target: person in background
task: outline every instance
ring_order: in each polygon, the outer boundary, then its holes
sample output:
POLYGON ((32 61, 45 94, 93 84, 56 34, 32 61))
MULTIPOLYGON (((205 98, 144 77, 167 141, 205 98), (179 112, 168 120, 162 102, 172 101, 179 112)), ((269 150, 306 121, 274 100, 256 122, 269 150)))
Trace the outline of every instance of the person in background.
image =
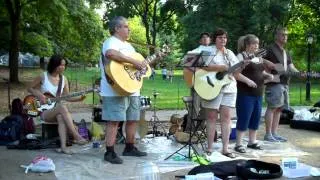
MULTIPOLYGON (((285 76, 280 76, 280 79, 276 78, 276 75, 274 75, 274 80, 266 83, 265 92, 265 98, 267 105, 267 109, 265 115, 266 135, 265 133, 264 139, 265 141, 276 142, 286 142, 287 138, 280 136, 277 132, 279 124, 280 118, 281 113, 283 108, 289 106, 289 78, 285 76)), ((295 67, 293 63, 290 55, 285 48, 287 42, 288 36, 288 30, 283 27, 278 27, 275 32, 275 42, 268 47, 266 56, 264 58, 274 63, 278 67, 279 67, 285 71, 295 72, 299 72, 295 67)))
POLYGON ((171 83, 172 83, 174 74, 174 72, 172 68, 170 68, 170 70, 168 72, 168 78, 171 83))
POLYGON ((154 67, 151 67, 151 74, 149 78, 149 79, 154 80, 155 78, 156 73, 154 67))
MULTIPOLYGON (((69 84, 67 78, 63 74, 66 67, 66 60, 62 56, 58 55, 52 55, 47 66, 47 71, 42 73, 33 80, 28 89, 29 92, 40 100, 40 102, 46 104, 47 102, 47 98, 43 93, 49 93, 55 97, 61 95, 65 95, 69 94, 69 84), (61 80, 61 85, 59 93, 59 83, 61 80)), ((82 138, 80 134, 76 131, 71 115, 67 107, 61 102, 57 102, 56 106, 54 108, 43 111, 40 116, 43 121, 48 122, 58 122, 58 131, 60 139, 61 148, 56 151, 67 154, 72 154, 73 152, 69 150, 66 146, 67 136, 67 131, 71 134, 73 138, 73 143, 81 145, 88 143, 85 139, 82 138)), ((74 97, 66 100, 72 102, 76 102, 84 100, 85 96, 74 97)))
POLYGON ((165 80, 167 79, 167 71, 166 67, 163 67, 161 71, 162 73, 162 79, 165 80))
POLYGON ((247 145, 248 148, 259 150, 262 150, 262 147, 256 142, 257 130, 258 130, 261 117, 262 105, 262 100, 264 81, 267 78, 272 79, 273 75, 266 72, 265 69, 269 64, 269 67, 272 63, 262 59, 261 57, 256 57, 256 53, 258 52, 259 48, 259 41, 258 37, 252 34, 247 34, 247 35, 240 37, 238 41, 238 50, 239 54, 237 56, 240 61, 247 60, 253 62, 249 64, 238 74, 235 77, 237 81, 237 96, 236 105, 237 121, 236 128, 237 130, 235 151, 242 153, 246 153, 246 147, 242 143, 242 138, 249 127, 249 141, 247 145))

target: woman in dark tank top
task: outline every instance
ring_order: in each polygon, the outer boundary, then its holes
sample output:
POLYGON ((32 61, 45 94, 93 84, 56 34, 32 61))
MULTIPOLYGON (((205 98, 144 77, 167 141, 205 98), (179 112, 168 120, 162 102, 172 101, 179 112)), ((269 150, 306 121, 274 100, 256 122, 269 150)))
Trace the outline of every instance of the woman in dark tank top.
POLYGON ((245 133, 249 128, 249 141, 247 145, 248 148, 256 149, 261 150, 262 148, 258 143, 256 139, 257 131, 259 127, 260 118, 262 109, 262 101, 264 81, 265 78, 270 78, 274 77, 270 74, 265 72, 265 64, 267 63, 270 65, 271 62, 269 62, 255 55, 259 48, 259 41, 258 37, 252 34, 248 34, 239 38, 238 43, 238 49, 239 53, 237 57, 240 61, 245 60, 251 59, 252 62, 245 67, 239 75, 235 76, 237 83, 237 100, 236 104, 237 120, 237 138, 236 142, 235 151, 242 153, 246 153, 246 148, 241 142, 245 133))

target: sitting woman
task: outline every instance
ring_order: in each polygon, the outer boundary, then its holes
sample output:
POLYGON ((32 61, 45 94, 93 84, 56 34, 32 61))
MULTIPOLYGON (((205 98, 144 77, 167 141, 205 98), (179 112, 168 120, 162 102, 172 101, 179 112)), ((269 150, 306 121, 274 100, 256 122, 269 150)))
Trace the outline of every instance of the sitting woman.
MULTIPOLYGON (((57 55, 53 55, 50 59, 47 68, 46 72, 42 73, 37 77, 33 81, 28 89, 28 91, 39 99, 41 104, 46 104, 47 100, 45 93, 49 93, 55 97, 59 97, 61 95, 68 95, 69 91, 68 81, 66 77, 62 75, 66 67, 66 62, 62 56, 57 55)), ((74 140, 73 142, 77 144, 82 145, 87 143, 87 141, 81 137, 79 133, 76 130, 70 113, 65 105, 61 102, 57 102, 54 108, 45 110, 40 114, 40 118, 46 122, 58 122, 58 131, 61 143, 61 148, 56 151, 61 152, 67 154, 73 154, 66 146, 67 136, 67 130, 71 134, 74 140)), ((72 102, 82 101, 86 97, 84 96, 67 99, 67 101, 72 102)))

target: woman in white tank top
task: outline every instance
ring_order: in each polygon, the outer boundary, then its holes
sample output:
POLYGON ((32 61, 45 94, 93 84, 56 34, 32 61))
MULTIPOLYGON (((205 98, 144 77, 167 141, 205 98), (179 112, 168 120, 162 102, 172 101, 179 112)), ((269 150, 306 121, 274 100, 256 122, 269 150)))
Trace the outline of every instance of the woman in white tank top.
MULTIPOLYGON (((41 74, 33 80, 28 91, 39 99, 42 103, 46 102, 46 97, 43 93, 49 93, 54 96, 57 96, 57 92, 59 84, 60 78, 62 78, 62 83, 61 87, 60 96, 69 94, 69 88, 67 78, 62 75, 65 69, 66 62, 62 56, 57 55, 53 55, 50 59, 47 67, 47 71, 41 74)), ((75 129, 71 115, 69 111, 66 106, 61 103, 57 103, 54 108, 43 111, 40 116, 46 122, 58 122, 58 131, 61 143, 61 148, 57 151, 68 154, 73 154, 66 146, 67 134, 68 130, 72 135, 74 140, 74 143, 79 144, 85 144, 88 142, 81 137, 79 133, 75 129)), ((66 101, 72 102, 81 101, 86 97, 81 95, 81 97, 71 98, 66 101)))

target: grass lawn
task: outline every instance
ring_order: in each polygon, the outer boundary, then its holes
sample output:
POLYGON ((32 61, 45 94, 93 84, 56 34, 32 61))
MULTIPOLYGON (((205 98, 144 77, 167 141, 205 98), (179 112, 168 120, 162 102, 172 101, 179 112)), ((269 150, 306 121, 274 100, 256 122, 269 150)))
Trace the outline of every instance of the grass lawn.
MULTIPOLYGON (((141 95, 150 97, 153 105, 155 101, 153 95, 154 91, 159 93, 156 98, 156 107, 160 109, 184 109, 184 104, 181 99, 181 97, 190 95, 190 91, 187 87, 183 78, 181 70, 175 70, 173 79, 172 83, 167 80, 162 80, 161 71, 156 69, 156 75, 155 80, 151 80, 147 79, 144 80, 143 88, 141 90, 141 95)), ((311 106, 316 102, 320 100, 320 81, 317 79, 312 79, 311 94, 311 102, 305 102, 305 79, 292 79, 290 86, 290 104, 293 106, 305 105, 306 106, 311 106)), ((92 86, 92 84, 96 79, 100 77, 100 71, 95 68, 70 68, 65 72, 71 84, 72 89, 80 89, 80 88, 92 86)), ((90 93, 86 99, 86 103, 91 104, 98 104, 98 98, 97 94, 94 101, 90 93)))

